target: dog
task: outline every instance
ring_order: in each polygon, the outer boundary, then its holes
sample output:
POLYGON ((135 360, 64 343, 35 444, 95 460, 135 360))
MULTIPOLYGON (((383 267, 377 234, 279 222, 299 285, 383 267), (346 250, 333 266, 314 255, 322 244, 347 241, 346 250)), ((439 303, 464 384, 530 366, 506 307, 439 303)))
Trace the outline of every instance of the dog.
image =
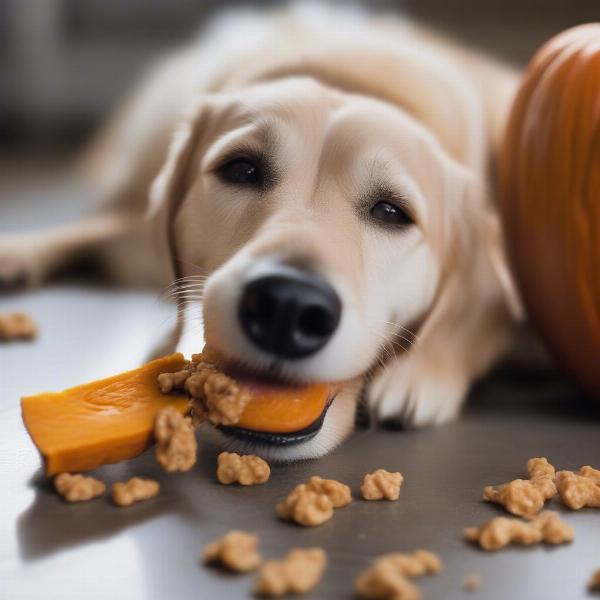
POLYGON ((231 362, 266 380, 292 386, 325 381, 340 382, 337 394, 310 435, 294 437, 289 444, 267 434, 251 442, 215 431, 228 445, 284 460, 317 457, 332 450, 352 431, 358 401, 363 401, 374 418, 398 420, 410 428, 442 424, 456 418, 470 385, 503 354, 520 309, 504 254, 501 228, 493 200, 493 163, 519 77, 515 71, 399 18, 332 12, 300 5, 270 14, 242 12, 223 16, 206 35, 164 59, 96 141, 85 158, 105 199, 104 207, 81 223, 34 236, 0 240, 0 281, 38 285, 83 253, 102 257, 115 279, 167 284, 181 307, 173 345, 187 354, 200 351, 204 340, 231 362))

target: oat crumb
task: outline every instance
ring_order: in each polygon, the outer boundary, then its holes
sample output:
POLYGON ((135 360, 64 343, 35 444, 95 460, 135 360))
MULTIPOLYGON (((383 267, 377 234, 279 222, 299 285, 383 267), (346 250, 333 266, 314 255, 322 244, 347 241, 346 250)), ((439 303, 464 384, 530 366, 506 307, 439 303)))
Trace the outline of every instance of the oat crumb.
POLYGON ((486 486, 483 491, 484 500, 502 505, 511 514, 524 517, 532 517, 543 509, 545 502, 556 495, 557 489, 554 482, 555 474, 555 468, 544 458, 531 458, 527 464, 528 479, 516 479, 504 484, 486 486))
POLYGON ((157 495, 160 490, 160 486, 158 482, 151 479, 146 479, 138 477, 134 477, 125 482, 117 482, 112 485, 111 490, 111 496, 114 503, 119 506, 123 507, 128 506, 141 501, 149 499, 157 495))
POLYGON ((308 488, 318 493, 325 494, 330 500, 334 508, 339 508, 348 505, 352 500, 350 487, 336 480, 328 479, 324 479, 318 476, 311 476, 307 484, 308 488))
POLYGON ((578 474, 591 480, 596 484, 600 486, 600 470, 595 469, 588 465, 586 466, 582 466, 579 470, 578 474))
POLYGON ((232 530, 222 537, 212 542, 203 550, 202 557, 203 561, 207 563, 218 562, 231 571, 236 572, 247 572, 256 569, 262 561, 261 556, 257 549, 259 540, 256 535, 244 531, 236 530, 232 530))
POLYGON ((185 383, 190 375, 191 372, 189 363, 184 369, 176 372, 159 374, 158 379, 159 386, 162 393, 170 393, 176 390, 179 391, 184 391, 185 383))
POLYGON ((588 590, 591 592, 596 592, 600 591, 600 569, 598 569, 593 572, 591 577, 588 583, 588 590))
POLYGON ((238 483, 245 486, 265 483, 270 478, 270 468, 267 462, 255 455, 240 455, 235 453, 225 452, 221 452, 218 457, 217 477, 220 483, 227 485, 234 483, 238 483))
POLYGON ((90 500, 104 494, 106 487, 105 483, 92 477, 79 474, 72 474, 64 472, 58 475, 54 479, 54 486, 56 491, 68 502, 77 502, 90 500))
POLYGON ((281 597, 287 594, 301 594, 312 590, 320 581, 326 566, 327 560, 325 552, 319 548, 292 549, 283 560, 270 560, 265 562, 260 569, 255 584, 254 591, 258 596, 281 597))
POLYGON ((550 511, 544 511, 529 521, 524 521, 515 518, 501 517, 494 518, 485 523, 480 528, 474 527, 466 528, 464 534, 466 539, 479 544, 481 548, 487 551, 493 551, 498 550, 512 543, 524 545, 529 545, 543 542, 554 545, 571 542, 574 538, 574 533, 572 528, 560 519, 557 513, 550 511))
POLYGON ((192 468, 196 461, 197 445, 195 434, 190 418, 182 415, 173 406, 168 406, 158 411, 155 419, 154 434, 156 441, 155 457, 158 463, 168 472, 187 471, 192 468))
POLYGON ((374 561, 370 567, 359 575, 355 582, 355 589, 359 597, 368 600, 418 600, 421 596, 420 589, 409 579, 439 572, 442 567, 441 561, 438 556, 431 552, 424 550, 418 550, 411 554, 395 553, 381 556, 374 561))
POLYGON ((318 476, 312 476, 308 481, 295 487, 285 500, 279 503, 276 508, 277 513, 280 518, 294 521, 299 524, 306 526, 315 526, 323 523, 332 517, 334 509, 345 506, 351 502, 351 491, 348 486, 338 481, 330 479, 324 479, 318 476))
POLYGON ((383 469, 377 469, 374 473, 365 475, 361 487, 362 496, 366 500, 377 500, 384 499, 392 501, 399 498, 401 486, 404 480, 403 476, 398 472, 389 472, 383 469))
POLYGON ((162 393, 168 393, 174 390, 181 390, 188 393, 191 403, 193 424, 197 426, 207 419, 216 425, 231 426, 238 422, 250 398, 249 393, 238 385, 235 380, 218 370, 215 363, 215 356, 209 351, 204 351, 199 354, 194 354, 191 361, 182 370, 172 373, 163 373, 158 376, 158 382, 162 393))
POLYGON ((463 582, 463 586, 465 590, 470 591, 476 591, 481 587, 482 583, 482 577, 478 574, 474 573, 465 575, 463 582))
POLYGON ((0 342, 22 340, 31 340, 38 336, 38 327, 31 317, 25 313, 21 312, 0 314, 0 342))
POLYGON ((298 484, 286 498, 276 506, 276 512, 280 518, 294 521, 298 524, 305 526, 315 526, 320 525, 330 519, 333 515, 333 504, 328 495, 310 489, 307 484, 298 484))
POLYGON ((588 471, 592 467, 582 467, 581 472, 589 474, 587 475, 578 474, 571 471, 559 471, 556 475, 555 483, 562 501, 570 510, 578 510, 584 507, 592 507, 596 508, 600 507, 600 486, 595 483, 595 475, 588 471))

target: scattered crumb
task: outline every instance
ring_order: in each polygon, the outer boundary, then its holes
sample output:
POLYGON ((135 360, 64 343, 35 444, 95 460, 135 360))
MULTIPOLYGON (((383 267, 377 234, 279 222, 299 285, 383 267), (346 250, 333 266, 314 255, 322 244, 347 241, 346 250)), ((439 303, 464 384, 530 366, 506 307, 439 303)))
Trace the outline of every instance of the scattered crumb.
POLYGON ((588 465, 589 466, 582 466, 579 470, 578 474, 591 480, 596 484, 600 486, 600 470, 595 469, 588 465))
POLYGON ((348 505, 352 500, 350 487, 336 480, 328 479, 324 479, 318 476, 311 476, 307 484, 307 488, 321 494, 325 494, 330 500, 334 508, 339 508, 348 505))
POLYGON ((463 588, 468 591, 476 591, 481 587, 482 583, 482 577, 478 574, 474 573, 465 575, 463 582, 463 588))
POLYGON ((181 471, 187 471, 192 468, 196 461, 197 445, 195 434, 190 418, 182 416, 172 405, 159 410, 156 416, 154 428, 154 436, 157 442, 155 456, 158 463, 168 472, 181 471))
POLYGON ((523 521, 515 518, 501 517, 494 518, 485 523, 480 527, 471 527, 464 530, 465 539, 479 544, 481 548, 487 551, 493 551, 501 549, 511 543, 529 545, 543 542, 554 545, 571 542, 574 538, 573 529, 567 524, 561 521, 557 513, 550 511, 544 511, 536 516, 530 521, 523 521))
MULTIPOLYGON (((594 478, 577 474, 571 471, 559 471, 556 476, 556 485, 562 501, 570 510, 578 510, 584 507, 600 507, 600 486, 596 484, 594 478)), ((589 472, 587 469, 582 467, 583 472, 589 472)))
POLYGON ((421 596, 419 588, 408 579, 411 578, 440 572, 442 566, 441 561, 437 555, 425 550, 417 550, 413 554, 395 553, 382 556, 376 559, 370 567, 359 575, 355 582, 355 589, 359 597, 368 600, 418 600, 421 596))
POLYGON ((557 491, 554 481, 555 469, 545 458, 532 458, 527 462, 528 480, 516 479, 508 483, 492 486, 486 486, 483 491, 483 499, 492 502, 503 505, 508 512, 518 516, 531 517, 540 512, 545 502, 553 497, 557 491))
POLYGON ((233 379, 222 373, 216 373, 208 377, 204 385, 204 397, 208 419, 214 424, 230 426, 238 422, 246 406, 250 400, 250 396, 245 390, 241 389, 233 379))
POLYGON ((389 472, 383 469, 377 469, 374 473, 365 475, 361 487, 362 496, 366 500, 378 500, 382 499, 391 500, 398 500, 400 493, 400 489, 404 479, 402 475, 398 472, 389 472))
POLYGON ((388 563, 371 566, 369 570, 359 575, 355 582, 355 590, 359 598, 367 600, 420 600, 421 593, 418 587, 388 563))
POLYGON ((279 517, 283 519, 292 520, 301 525, 306 526, 317 526, 329 520, 333 515, 333 504, 327 495, 310 489, 307 484, 300 484, 293 489, 286 499, 281 502, 276 506, 276 510, 279 517))
POLYGON ((333 514, 333 509, 345 506, 351 502, 351 491, 348 486, 336 480, 324 479, 318 476, 312 476, 307 483, 301 484, 295 487, 285 500, 277 504, 276 511, 280 518, 292 520, 301 525, 310 526, 320 525, 331 518, 333 514))
POLYGON ((137 477, 133 477, 126 482, 118 482, 113 484, 111 488, 111 496, 114 503, 119 506, 123 507, 128 506, 137 502, 152 498, 158 494, 160 490, 159 483, 151 479, 145 479, 137 477))
POLYGON ((234 483, 239 483, 242 485, 255 485, 265 483, 270 478, 270 468, 267 462, 255 455, 240 455, 235 453, 223 452, 218 455, 218 462, 217 477, 220 483, 226 485, 234 483))
POLYGON ((95 478, 78 474, 65 473, 58 474, 54 479, 54 486, 56 491, 68 502, 77 502, 90 500, 104 494, 106 490, 105 483, 95 478))
POLYGON ((158 381, 161 392, 166 394, 176 390, 183 391, 185 383, 190 375, 190 363, 185 368, 180 371, 171 373, 163 373, 158 375, 158 381))
POLYGON ((289 594, 300 594, 312 590, 319 582, 326 567, 327 559, 325 552, 319 548, 308 548, 304 549, 292 549, 283 560, 270 560, 265 562, 259 571, 254 590, 258 596, 279 597, 289 594))
POLYGON ((214 541, 205 548, 202 554, 203 561, 207 563, 218 562, 228 569, 235 572, 247 572, 256 569, 262 561, 261 556, 257 549, 259 541, 258 536, 250 533, 238 530, 232 530, 222 537, 214 541))
POLYGON ((0 342, 20 340, 32 340, 38 335, 38 328, 36 324, 30 316, 22 312, 15 312, 13 313, 0 314, 0 342))
POLYGON ((527 471, 531 482, 542 494, 545 500, 549 500, 555 496, 557 491, 554 481, 556 470, 554 466, 544 457, 530 458, 527 463, 527 471))
POLYGON ((600 569, 596 569, 598 570, 594 571, 588 583, 588 590, 591 592, 596 592, 600 591, 600 569))

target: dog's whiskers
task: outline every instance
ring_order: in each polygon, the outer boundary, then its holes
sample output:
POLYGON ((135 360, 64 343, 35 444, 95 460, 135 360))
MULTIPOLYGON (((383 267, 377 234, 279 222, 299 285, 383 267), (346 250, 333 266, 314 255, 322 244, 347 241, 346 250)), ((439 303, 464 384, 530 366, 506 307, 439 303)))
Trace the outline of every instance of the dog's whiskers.
POLYGON ((173 298, 179 301, 201 301, 202 299, 202 294, 200 293, 182 293, 181 295, 177 295, 173 296, 173 298))
POLYGON ((204 286, 205 280, 199 280, 192 282, 180 282, 176 284, 173 284, 167 288, 164 292, 171 292, 183 289, 198 287, 204 286))
POLYGON ((160 299, 170 300, 175 299, 185 294, 197 292, 201 296, 206 278, 203 276, 187 276, 175 280, 164 289, 159 296, 160 299))
POLYGON ((177 286, 187 282, 194 282, 205 281, 207 278, 207 276, 201 275, 189 275, 191 276, 186 276, 174 279, 171 283, 166 286, 165 289, 169 289, 169 288, 177 286))

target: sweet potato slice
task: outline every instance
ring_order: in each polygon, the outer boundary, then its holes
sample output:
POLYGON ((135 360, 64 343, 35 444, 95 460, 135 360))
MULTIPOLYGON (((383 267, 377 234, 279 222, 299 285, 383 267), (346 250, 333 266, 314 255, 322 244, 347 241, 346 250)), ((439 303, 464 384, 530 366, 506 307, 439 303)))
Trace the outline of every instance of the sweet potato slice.
POLYGON ((183 413, 188 410, 188 399, 180 394, 162 394, 157 383, 157 377, 162 372, 181 369, 186 364, 182 354, 174 354, 152 361, 137 369, 69 389, 59 393, 46 393, 22 398, 21 402, 23 421, 34 443, 44 458, 46 475, 51 475, 62 472, 86 471, 107 463, 112 463, 138 456, 151 442, 154 419, 157 411, 168 405, 174 406, 183 413))
POLYGON ((284 433, 299 431, 314 423, 321 415, 332 394, 333 388, 328 384, 314 384, 309 386, 299 387, 256 386, 250 385, 244 386, 249 392, 251 398, 235 426, 257 431, 284 433))

